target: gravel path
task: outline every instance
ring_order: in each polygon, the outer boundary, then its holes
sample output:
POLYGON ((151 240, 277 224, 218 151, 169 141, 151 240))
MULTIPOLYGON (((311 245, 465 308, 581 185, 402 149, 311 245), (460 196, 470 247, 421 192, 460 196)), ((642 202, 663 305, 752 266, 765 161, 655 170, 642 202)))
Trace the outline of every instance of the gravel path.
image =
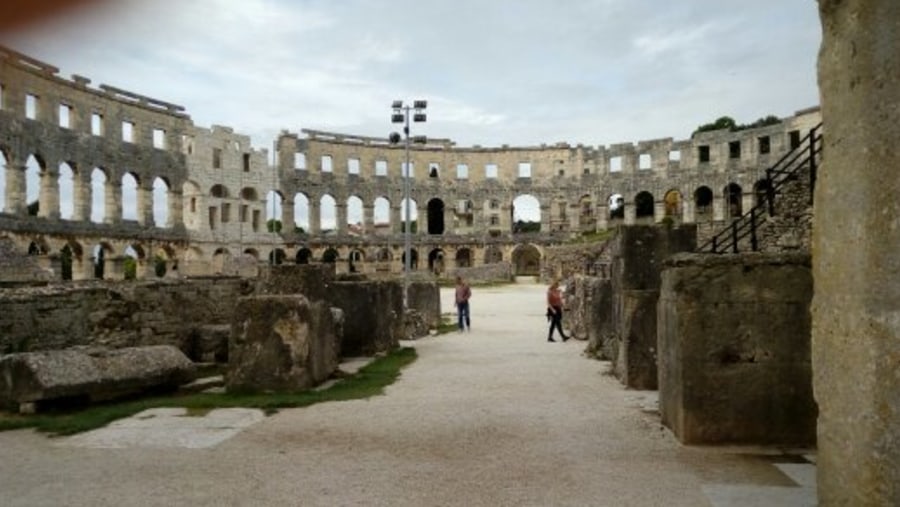
MULTIPOLYGON (((709 506, 703 484, 749 483, 790 485, 767 463, 730 452, 683 448, 658 423, 658 416, 641 409, 653 394, 625 390, 606 371, 608 364, 582 357, 584 342, 547 343, 543 286, 519 285, 509 287, 472 289, 472 333, 455 333, 412 342, 420 356, 387 391, 387 396, 282 411, 255 424, 216 446, 203 449, 99 449, 66 446, 65 439, 53 439, 28 431, 0 433, 0 506, 285 505, 322 506, 522 505, 709 506)), ((446 313, 452 310, 452 292, 444 290, 442 296, 446 313)))

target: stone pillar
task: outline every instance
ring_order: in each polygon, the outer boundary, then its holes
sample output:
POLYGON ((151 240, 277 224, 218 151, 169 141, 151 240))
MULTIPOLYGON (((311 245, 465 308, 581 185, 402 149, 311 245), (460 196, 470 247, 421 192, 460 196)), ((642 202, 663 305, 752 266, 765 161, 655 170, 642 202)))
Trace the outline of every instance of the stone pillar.
POLYGON ((137 220, 140 225, 149 225, 154 224, 152 187, 147 187, 143 184, 139 184, 136 189, 137 207, 137 220))
POLYGON ((717 198, 715 196, 712 201, 713 207, 713 215, 712 219, 715 221, 723 221, 726 219, 727 207, 726 199, 723 195, 717 198))
POLYGON ((608 229, 609 211, 608 206, 603 205, 596 207, 596 230, 604 230, 608 229))
POLYGON ((374 225, 374 205, 364 204, 363 207, 363 234, 368 235, 374 234, 375 230, 374 225))
POLYGON ((39 206, 38 217, 60 219, 59 191, 59 176, 58 172, 45 169, 40 172, 39 206))
POLYGON ((625 225, 634 225, 636 221, 636 207, 634 203, 625 202, 624 206, 623 215, 624 213, 623 221, 625 225))
POLYGON ((14 164, 6 165, 5 213, 16 214, 22 215, 26 214, 26 180, 25 173, 27 169, 26 165, 14 164))
POLYGON ((73 212, 72 221, 89 221, 91 212, 91 186, 90 173, 80 171, 73 176, 73 212))
POLYGON ((665 205, 664 201, 654 201, 654 223, 660 223, 665 217, 665 205))
POLYGON ((121 186, 116 184, 109 177, 105 183, 104 196, 105 204, 104 223, 111 224, 121 223, 122 218, 122 197, 121 186))
POLYGON ((183 207, 184 205, 182 192, 170 189, 168 191, 167 208, 168 206, 167 220, 165 226, 166 228, 170 228, 182 225, 184 221, 183 212, 183 207))
POLYGON ((402 216, 401 212, 402 206, 399 204, 395 205, 392 205, 390 210, 391 216, 390 220, 391 222, 391 229, 394 234, 398 234, 402 232, 402 216))
POLYGON ((755 197, 753 193, 744 193, 742 196, 742 204, 741 215, 751 212, 750 211, 753 207, 755 203, 755 197))
POLYGON ((336 217, 336 232, 342 235, 347 233, 347 220, 348 222, 347 213, 347 204, 344 202, 337 202, 335 206, 336 217))
POLYGON ((457 229, 455 221, 455 207, 451 205, 447 206, 446 202, 443 209, 443 214, 444 228, 443 235, 453 235, 457 234, 457 229))
POLYGON ((318 235, 321 231, 321 218, 320 203, 310 197, 308 205, 309 225, 309 229, 308 233, 311 235, 318 235))
POLYGON ((683 200, 682 203, 682 221, 687 224, 691 223, 695 223, 695 204, 693 200, 683 200))
POLYGON ((282 215, 281 219, 282 225, 282 232, 288 233, 292 233, 296 227, 295 217, 294 216, 294 208, 295 202, 286 200, 282 204, 282 215))
POLYGON ((816 183, 812 245, 814 286, 812 313, 814 393, 819 406, 818 433, 818 498, 821 505, 879 506, 900 504, 900 286, 900 226, 900 180, 895 176, 900 159, 896 146, 900 131, 900 3, 895 0, 818 0, 824 35, 818 66, 825 136, 825 157, 816 183))

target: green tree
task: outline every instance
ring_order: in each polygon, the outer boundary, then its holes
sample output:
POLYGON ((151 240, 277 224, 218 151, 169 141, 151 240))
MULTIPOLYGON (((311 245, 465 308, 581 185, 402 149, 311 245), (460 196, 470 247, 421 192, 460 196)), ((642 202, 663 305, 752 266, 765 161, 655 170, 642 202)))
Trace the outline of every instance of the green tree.
POLYGON ((154 270, 155 274, 159 279, 165 276, 167 269, 166 264, 166 260, 160 256, 156 256, 154 259, 154 270))
POLYGON ((267 228, 268 232, 281 232, 282 228, 282 221, 275 219, 269 219, 267 222, 267 228))
POLYGON ((713 122, 701 125, 696 129, 692 135, 701 132, 711 131, 724 129, 735 130, 737 126, 737 124, 734 119, 728 116, 722 116, 713 122))
POLYGON ((137 271, 137 261, 132 257, 126 257, 123 262, 124 280, 132 280, 136 279, 137 271))

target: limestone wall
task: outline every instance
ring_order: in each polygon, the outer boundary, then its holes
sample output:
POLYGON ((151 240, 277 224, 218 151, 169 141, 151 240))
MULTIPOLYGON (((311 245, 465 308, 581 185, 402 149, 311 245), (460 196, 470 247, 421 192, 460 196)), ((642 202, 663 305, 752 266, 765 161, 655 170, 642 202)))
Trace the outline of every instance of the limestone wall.
POLYGON ((62 349, 79 345, 94 345, 115 348, 148 345, 175 345, 190 356, 195 356, 195 340, 203 326, 229 324, 236 297, 253 291, 253 287, 245 281, 235 278, 210 278, 185 281, 164 280, 149 282, 95 282, 34 288, 16 288, 0 289, 0 353, 62 349))
POLYGON ((812 394, 809 303, 813 292, 809 256, 781 254, 703 255, 679 254, 666 261, 660 288, 658 322, 659 388, 661 419, 684 444, 742 443, 749 444, 808 445, 815 442, 816 407, 812 394))
POLYGON ((900 132, 900 3, 896 0, 819 0, 824 39, 819 56, 819 82, 827 131, 824 161, 816 188, 813 248, 814 295, 813 306, 813 365, 815 396, 819 406, 818 495, 821 506, 871 506, 900 505, 900 320, 900 200, 896 199, 900 190, 898 141, 900 132))

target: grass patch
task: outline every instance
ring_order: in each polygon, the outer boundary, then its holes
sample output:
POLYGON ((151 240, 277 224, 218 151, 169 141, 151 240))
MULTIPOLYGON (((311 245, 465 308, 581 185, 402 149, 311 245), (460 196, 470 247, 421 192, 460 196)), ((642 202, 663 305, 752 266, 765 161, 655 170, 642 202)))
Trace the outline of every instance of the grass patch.
POLYGON ((606 229, 606 230, 586 232, 567 242, 567 244, 575 244, 592 243, 605 241, 614 236, 616 232, 616 229, 606 229))
POLYGON ((255 408, 263 410, 268 416, 283 408, 303 407, 322 402, 361 399, 383 394, 385 387, 396 381, 402 368, 413 362, 417 356, 415 349, 410 347, 401 347, 382 357, 378 358, 358 371, 325 390, 284 393, 224 393, 220 394, 202 393, 180 396, 163 396, 92 406, 81 410, 62 413, 45 413, 32 415, 0 414, 0 431, 29 428, 56 435, 68 435, 96 429, 116 420, 128 417, 147 409, 165 407, 183 407, 187 409, 187 415, 201 417, 214 408, 255 408))
POLYGON ((451 314, 445 314, 441 316, 441 321, 438 325, 437 330, 437 334, 446 334, 452 332, 458 331, 458 321, 456 316, 451 314))

